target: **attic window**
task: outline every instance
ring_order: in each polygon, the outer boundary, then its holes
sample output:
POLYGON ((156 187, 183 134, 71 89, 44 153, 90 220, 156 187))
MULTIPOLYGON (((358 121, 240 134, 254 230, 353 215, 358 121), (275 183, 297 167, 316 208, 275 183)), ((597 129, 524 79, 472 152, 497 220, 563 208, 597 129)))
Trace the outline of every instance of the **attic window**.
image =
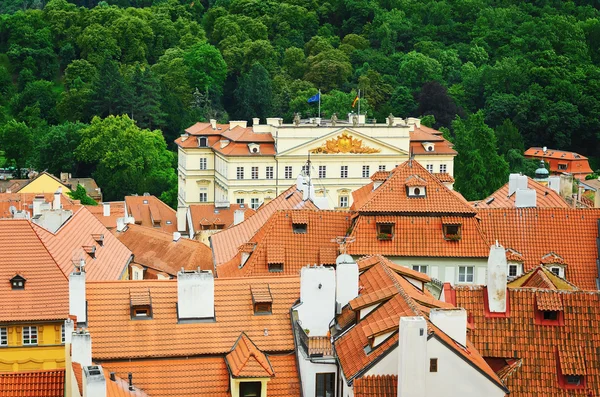
POLYGON ((260 152, 260 145, 255 143, 249 143, 248 146, 250 153, 255 154, 259 154, 260 152))
POLYGON ((583 377, 579 375, 568 375, 566 376, 565 377, 566 383, 569 385, 579 385, 582 383, 582 379, 583 377))
POLYGON ((307 224, 293 224, 293 232, 297 234, 303 234, 307 233, 307 224))
POLYGON ((461 239, 461 225, 457 224, 445 224, 444 223, 443 228, 444 237, 446 240, 457 241, 461 239))
POLYGON ((139 320, 152 319, 152 302, 150 293, 149 289, 145 290, 138 290, 136 291, 130 290, 130 312, 132 320, 139 320))
POLYGON ((208 141, 207 137, 199 137, 198 140, 198 147, 207 147, 208 145, 208 141))
POLYGON ((586 361, 584 358, 581 347, 576 345, 564 345, 556 348, 558 357, 557 364, 558 379, 560 387, 564 389, 584 389, 587 387, 586 382, 586 377, 587 373, 586 366, 586 361))
POLYGON ((283 272, 283 263, 269 263, 268 266, 269 272, 283 272))
POLYGON ((17 289, 24 289, 25 285, 26 279, 19 275, 17 275, 10 279, 12 289, 14 290, 17 289))
POLYGON ((82 248, 90 257, 95 258, 96 247, 94 246, 82 246, 82 248))
POLYGON ((266 285, 251 285, 251 291, 252 299, 254 310, 254 315, 266 315, 272 313, 272 303, 273 301, 268 284, 266 285))
POLYGON ((536 291, 535 296, 536 301, 535 308, 535 317, 534 321, 536 325, 556 326, 560 326, 564 325, 564 310, 561 295, 557 293, 549 291, 536 291))
POLYGON ((558 165, 558 169, 561 170, 567 170, 567 164, 565 163, 559 163, 558 165))
POLYGON ((559 312, 557 311, 543 311, 543 319, 546 320, 550 320, 554 321, 558 320, 559 312))
POLYGON ((302 211, 293 211, 291 215, 293 232, 299 234, 303 234, 307 233, 308 218, 308 214, 302 211))
POLYGON ((92 234, 92 238, 101 246, 103 246, 104 238, 104 234, 92 234))
POLYGON ((388 241, 393 239, 394 233, 394 226, 396 226, 392 223, 378 223, 377 226, 377 236, 378 240, 384 241, 388 241))

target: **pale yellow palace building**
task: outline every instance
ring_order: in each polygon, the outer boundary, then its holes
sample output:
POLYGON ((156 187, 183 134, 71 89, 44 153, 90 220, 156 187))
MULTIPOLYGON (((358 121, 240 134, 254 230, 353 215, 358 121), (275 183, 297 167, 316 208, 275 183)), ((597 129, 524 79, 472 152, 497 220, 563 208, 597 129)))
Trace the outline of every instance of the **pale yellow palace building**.
POLYGON ((272 199, 295 183, 298 175, 307 171, 306 166, 310 153, 310 174, 317 196, 327 197, 330 208, 346 208, 352 205, 352 191, 365 185, 376 171, 389 171, 408 159, 410 154, 431 172, 436 174, 451 187, 453 180, 453 160, 457 153, 439 131, 422 125, 419 119, 413 118, 404 119, 388 117, 385 123, 366 123, 364 117, 350 114, 347 120, 327 120, 316 118, 304 120, 297 119, 291 124, 283 124, 282 118, 267 118, 265 125, 256 117, 249 128, 246 121, 232 121, 228 124, 218 124, 214 119, 207 123, 197 123, 187 129, 176 141, 178 148, 178 206, 201 203, 214 203, 216 207, 227 207, 231 203, 245 204, 255 209, 266 200, 272 199))

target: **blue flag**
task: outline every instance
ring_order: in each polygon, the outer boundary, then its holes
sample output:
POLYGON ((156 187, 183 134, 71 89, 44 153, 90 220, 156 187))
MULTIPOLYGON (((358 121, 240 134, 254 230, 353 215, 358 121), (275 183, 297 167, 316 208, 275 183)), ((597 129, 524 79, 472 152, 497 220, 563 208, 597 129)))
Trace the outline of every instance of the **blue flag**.
POLYGON ((317 93, 317 94, 311 97, 307 100, 308 103, 312 103, 317 102, 320 100, 320 93, 317 93))

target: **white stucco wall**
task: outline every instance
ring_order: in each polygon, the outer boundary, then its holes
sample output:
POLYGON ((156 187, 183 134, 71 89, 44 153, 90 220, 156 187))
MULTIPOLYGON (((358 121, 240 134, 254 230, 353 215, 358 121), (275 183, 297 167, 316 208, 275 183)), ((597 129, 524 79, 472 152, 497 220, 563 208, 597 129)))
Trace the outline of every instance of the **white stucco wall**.
MULTIPOLYGON (((303 397, 311 397, 315 396, 316 386, 316 374, 321 373, 334 373, 336 374, 335 378, 337 379, 337 365, 333 361, 330 363, 323 363, 311 362, 309 359, 305 358, 301 351, 297 351, 297 356, 299 359, 299 369, 301 376, 303 392, 303 397)), ((337 388, 337 381, 336 386, 337 388)))
POLYGON ((448 282, 453 285, 460 284, 485 284, 485 278, 487 267, 487 258, 437 258, 433 257, 429 258, 415 257, 396 257, 390 256, 389 259, 395 263, 410 268, 414 265, 424 265, 428 266, 427 273, 432 277, 444 282, 448 282), (474 283, 458 283, 459 266, 474 266, 474 283))

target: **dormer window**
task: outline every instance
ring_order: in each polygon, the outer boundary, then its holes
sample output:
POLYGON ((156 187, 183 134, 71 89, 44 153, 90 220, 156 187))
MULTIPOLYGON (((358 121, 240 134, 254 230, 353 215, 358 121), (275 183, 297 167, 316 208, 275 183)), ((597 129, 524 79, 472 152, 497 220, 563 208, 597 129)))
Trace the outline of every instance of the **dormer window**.
POLYGON ((564 389, 584 389, 587 387, 586 382, 586 377, 587 373, 586 366, 586 361, 582 353, 580 346, 570 344, 573 342, 568 342, 569 344, 562 346, 557 347, 557 354, 558 358, 557 367, 559 386, 564 389))
POLYGON ((15 290, 20 289, 24 289, 26 280, 25 278, 19 275, 15 275, 12 279, 10 279, 12 289, 15 290))
POLYGON ((378 240, 384 241, 388 241, 393 239, 394 233, 394 226, 396 226, 392 223, 377 223, 377 234, 378 240))
POLYGON ((308 214, 302 211, 293 211, 292 214, 292 226, 294 234, 303 234, 307 233, 308 218, 308 214))
POLYGON ((198 147, 207 147, 208 145, 208 141, 207 137, 199 137, 198 140, 198 147))
POLYGON ((411 197, 422 198, 426 196, 426 186, 427 182, 424 179, 417 175, 410 175, 406 180, 407 197, 411 197))
POLYGON ((103 246, 104 238, 104 234, 92 234, 92 238, 101 246, 103 246))
POLYGON ((422 145, 425 151, 428 152, 433 152, 435 144, 430 142, 423 142, 422 145))
POLYGON ((259 154, 260 152, 260 145, 255 143, 251 143, 247 145, 251 154, 259 154))
POLYGON ((269 272, 283 272, 283 268, 285 260, 285 248, 282 246, 270 246, 267 250, 267 263, 269 272))
POLYGON ((273 301, 269 286, 267 285, 252 285, 251 288, 251 292, 254 310, 254 315, 268 315, 272 314, 272 303, 273 301))
POLYGON ((91 258, 95 258, 96 248, 96 246, 92 246, 82 246, 82 248, 91 258))
POLYGON ((130 312, 132 320, 139 320, 152 319, 152 302, 150 293, 149 289, 145 290, 140 290, 134 291, 130 290, 130 312))
POLYGON ((539 325, 554 326, 560 326, 564 325, 564 312, 561 295, 558 293, 551 291, 544 291, 542 290, 535 293, 535 324, 539 325))
POLYGON ((461 233, 462 225, 454 220, 448 219, 442 219, 444 239, 451 241, 457 241, 461 239, 461 233))

